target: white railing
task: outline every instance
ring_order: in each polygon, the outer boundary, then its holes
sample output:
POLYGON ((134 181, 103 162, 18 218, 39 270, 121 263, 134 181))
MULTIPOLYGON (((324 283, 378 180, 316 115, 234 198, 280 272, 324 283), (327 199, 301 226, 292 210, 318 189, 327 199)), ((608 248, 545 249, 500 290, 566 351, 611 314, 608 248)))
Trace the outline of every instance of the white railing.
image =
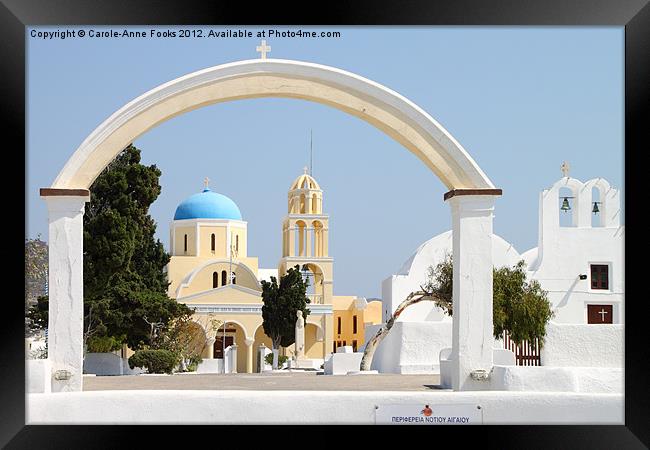
POLYGON ((312 302, 309 304, 323 304, 323 295, 319 294, 308 294, 305 296, 312 302))

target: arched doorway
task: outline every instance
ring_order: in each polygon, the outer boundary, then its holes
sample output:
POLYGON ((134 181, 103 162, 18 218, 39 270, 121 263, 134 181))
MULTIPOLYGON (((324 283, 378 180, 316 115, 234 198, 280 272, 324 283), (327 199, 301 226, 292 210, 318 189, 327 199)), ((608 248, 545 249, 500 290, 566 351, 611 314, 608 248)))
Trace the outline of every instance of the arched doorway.
POLYGON ((258 350, 262 344, 268 349, 272 350, 272 342, 271 338, 267 336, 264 332, 262 324, 257 329, 254 336, 253 352, 254 356, 253 369, 254 372, 260 372, 260 367, 258 357, 258 350))
POLYGON ((88 189, 96 177, 128 144, 153 127, 180 114, 211 104, 249 98, 280 97, 312 101, 338 109, 366 121, 385 133, 417 156, 450 190, 443 196, 452 209, 455 300, 452 360, 454 389, 480 389, 482 385, 471 380, 470 373, 477 369, 490 370, 492 365, 491 335, 492 323, 492 280, 491 241, 494 200, 501 193, 457 141, 427 113, 409 100, 384 86, 355 74, 328 66, 291 60, 262 59, 230 63, 194 72, 155 88, 130 102, 108 118, 87 137, 63 168, 50 188, 40 189, 47 203, 49 227, 50 336, 56 336, 49 348, 53 373, 65 370, 77 376, 53 380, 52 391, 80 391, 82 386, 83 285, 82 216, 90 194, 88 189))
POLYGON ((305 325, 305 357, 309 359, 320 359, 322 356, 328 354, 323 348, 324 343, 323 340, 322 332, 316 324, 307 322, 305 325))
POLYGON ((225 320, 223 325, 217 331, 215 337, 215 341, 213 345, 214 358, 219 359, 223 358, 224 352, 228 357, 228 348, 235 344, 237 348, 236 369, 237 373, 247 373, 246 366, 247 350, 246 341, 247 337, 246 332, 243 326, 237 322, 225 320))

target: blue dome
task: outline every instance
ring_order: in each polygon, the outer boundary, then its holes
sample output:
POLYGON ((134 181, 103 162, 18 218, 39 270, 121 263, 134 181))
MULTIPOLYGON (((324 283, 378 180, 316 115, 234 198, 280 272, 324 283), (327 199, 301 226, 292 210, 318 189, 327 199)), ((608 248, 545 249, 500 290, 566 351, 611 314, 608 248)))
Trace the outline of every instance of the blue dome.
POLYGON ((178 205, 174 216, 174 220, 191 219, 201 218, 206 219, 225 219, 242 220, 241 212, 235 202, 225 195, 213 192, 207 188, 200 193, 195 194, 189 197, 178 205))

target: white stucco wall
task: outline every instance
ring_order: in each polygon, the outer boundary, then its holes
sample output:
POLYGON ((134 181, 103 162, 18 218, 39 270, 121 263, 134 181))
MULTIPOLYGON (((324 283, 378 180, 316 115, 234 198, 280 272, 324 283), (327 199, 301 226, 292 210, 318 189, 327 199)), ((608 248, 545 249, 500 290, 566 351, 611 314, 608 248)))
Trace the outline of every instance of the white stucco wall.
POLYGON ((564 392, 589 393, 616 393, 623 394, 624 376, 622 368, 563 367, 517 366, 495 366, 491 374, 489 385, 491 390, 508 391, 564 392))
POLYGON ((360 370, 360 364, 364 353, 358 352, 346 353, 338 352, 332 354, 328 360, 324 362, 324 375, 345 375, 349 372, 360 370))
POLYGON ((620 324, 603 325, 585 324, 562 324, 551 322, 547 326, 547 331, 544 345, 540 351, 541 365, 546 366, 593 367, 611 367, 620 368, 624 367, 624 326, 620 324))
POLYGON ((475 403, 482 406, 483 424, 624 424, 624 403, 622 394, 485 391, 460 392, 438 391, 433 392, 355 391, 187 391, 161 391, 144 390, 140 391, 99 391, 47 394, 31 394, 27 395, 26 424, 288 424, 375 424, 376 405, 422 404, 439 405, 475 403))
POLYGON ((538 246, 523 253, 529 265, 529 278, 537 279, 546 292, 556 314, 553 320, 560 323, 587 324, 587 304, 613 304, 613 323, 624 323, 624 227, 620 223, 620 192, 613 188, 603 179, 595 179, 584 183, 574 178, 561 178, 551 188, 541 191, 539 201, 539 225, 538 246), (609 264, 609 290, 591 289, 591 279, 590 264, 609 264), (592 190, 594 186, 602 188, 599 218, 603 219, 602 226, 592 226, 592 190), (572 190, 572 210, 568 212, 559 211, 562 188, 572 190), (574 214, 575 226, 560 226, 560 215, 574 214), (585 280, 578 279, 581 274, 588 276, 585 280))
MULTIPOLYGON (((394 324, 389 333, 376 348, 372 363, 371 370, 376 370, 382 373, 413 374, 432 374, 439 373, 439 354, 442 348, 451 347, 452 337, 452 323, 450 318, 440 322, 402 322, 398 321, 394 324)), ((365 330, 366 336, 374 336, 381 325, 368 325, 365 330)))
POLYGON ((25 361, 26 383, 26 393, 51 393, 51 362, 47 359, 29 359, 25 361))

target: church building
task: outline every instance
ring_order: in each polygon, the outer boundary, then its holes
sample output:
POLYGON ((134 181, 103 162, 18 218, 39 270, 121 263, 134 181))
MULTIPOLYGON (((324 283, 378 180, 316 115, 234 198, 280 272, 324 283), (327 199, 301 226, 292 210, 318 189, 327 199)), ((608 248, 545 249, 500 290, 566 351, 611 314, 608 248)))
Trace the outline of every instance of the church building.
MULTIPOLYGON (((598 326, 624 324, 624 227, 621 223, 621 204, 619 191, 601 177, 584 182, 569 176, 567 163, 561 166, 563 176, 548 188, 541 191, 539 198, 539 216, 538 245, 520 254, 513 244, 493 232, 492 239, 492 258, 494 267, 513 266, 524 259, 528 279, 538 281, 547 294, 554 315, 549 324, 598 326)), ((397 319, 391 333, 379 345, 374 356, 372 368, 381 372, 406 373, 439 373, 440 352, 452 346, 452 319, 432 302, 422 302, 406 309, 397 319), (429 345, 416 349, 408 343, 424 336, 429 345)), ((453 237, 451 230, 440 234, 423 243, 403 265, 399 272, 382 281, 383 321, 387 321, 405 298, 426 282, 428 268, 444 261, 446 255, 452 253, 453 237)), ((375 333, 380 326, 371 324, 366 330, 366 334, 375 333)), ((536 358, 541 357, 537 348, 536 358)))
MULTIPOLYGON (((248 373, 261 371, 260 355, 272 348, 271 340, 263 331, 261 281, 274 276, 279 279, 290 268, 298 265, 309 282, 308 294, 310 312, 305 321, 305 357, 314 361, 314 365, 317 369, 338 345, 344 345, 340 338, 342 320, 357 321, 349 338, 345 339, 347 345, 362 346, 364 322, 380 323, 380 310, 375 304, 368 310, 379 313, 363 315, 368 303, 361 297, 334 297, 333 292, 333 259, 328 253, 329 231, 329 216, 323 212, 323 193, 318 183, 306 170, 291 185, 288 194, 288 212, 282 222, 282 253, 277 269, 264 269, 259 267, 258 258, 249 254, 247 225, 237 204, 225 195, 212 191, 206 182, 203 191, 192 195, 178 205, 170 229, 170 261, 167 268, 170 296, 194 309, 194 321, 203 328, 206 338, 202 364, 206 370, 218 371, 210 360, 221 360, 235 349, 236 361, 230 372, 248 373), (213 319, 224 325, 215 327, 213 319)), ((288 356, 293 354, 292 346, 282 351, 288 356)))

